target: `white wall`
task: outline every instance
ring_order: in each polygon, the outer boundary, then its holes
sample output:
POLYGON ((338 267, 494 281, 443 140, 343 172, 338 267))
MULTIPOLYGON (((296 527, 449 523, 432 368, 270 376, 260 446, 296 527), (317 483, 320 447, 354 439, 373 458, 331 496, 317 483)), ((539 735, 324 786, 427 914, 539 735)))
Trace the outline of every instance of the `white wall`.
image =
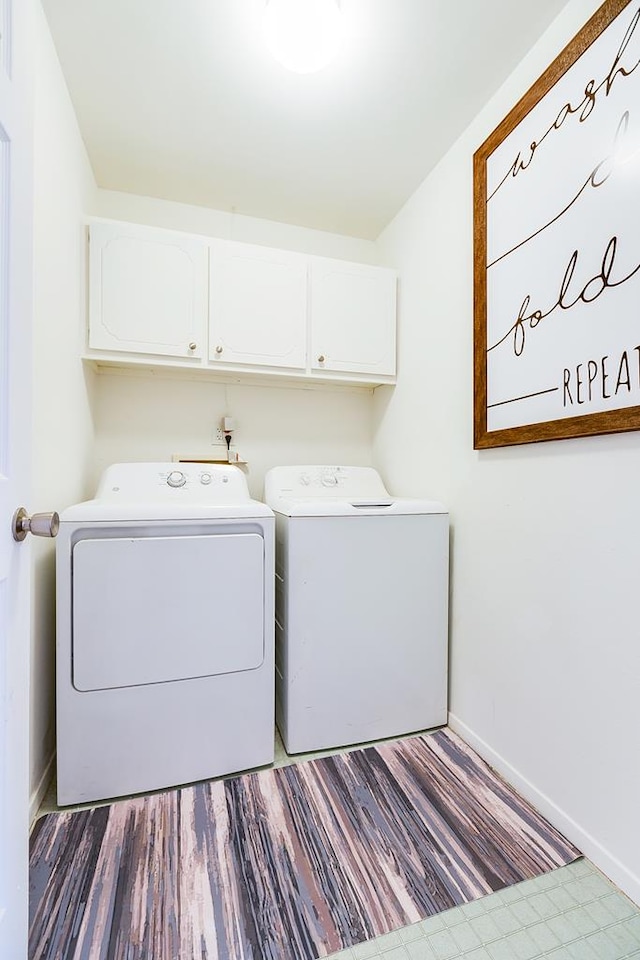
POLYGON ((401 271, 399 386, 377 390, 374 402, 374 454, 393 492, 438 497, 449 505, 453 524, 450 701, 452 724, 638 902, 640 898, 640 764, 637 757, 640 726, 640 632, 636 602, 640 555, 637 490, 640 473, 640 434, 634 433, 474 452, 472 432, 472 153, 596 8, 597 0, 572 0, 535 48, 380 237, 381 256, 401 271))
MULTIPOLYGON (((255 386, 144 376, 122 376, 115 373, 97 376, 94 410, 96 438, 95 479, 108 463, 140 459, 170 459, 173 454, 215 456, 221 452, 211 444, 213 429, 224 415, 236 417, 236 449, 249 462, 247 477, 252 495, 261 497, 265 470, 276 464, 326 462, 367 465, 371 458, 371 390, 323 387, 318 389, 264 385, 255 386)), ((373 242, 192 206, 121 193, 98 190, 91 211, 94 215, 294 250, 369 263, 376 263, 380 252, 373 242)))
MULTIPOLYGON (((35 167, 34 250, 35 262, 33 362, 33 460, 34 476, 31 511, 60 510, 87 495, 93 439, 93 430, 88 399, 93 375, 86 377, 80 358, 81 333, 85 309, 82 279, 84 256, 83 210, 91 204, 95 185, 44 15, 38 4, 35 105, 35 167)), ((54 543, 32 539, 31 546, 34 567, 32 611, 31 688, 31 773, 32 813, 47 774, 47 768, 54 752, 54 686, 55 610, 54 543)))
POLYGON ((97 193, 91 212, 96 216, 178 230, 218 238, 265 245, 277 248, 368 263, 378 263, 379 250, 374 242, 327 232, 310 229, 203 207, 162 200, 150 197, 100 189, 97 193))
POLYGON ((95 479, 109 463, 138 460, 170 460, 174 454, 190 457, 213 457, 225 451, 211 445, 213 429, 224 415, 234 416, 236 422, 235 443, 240 455, 249 462, 245 469, 251 495, 262 498, 264 472, 276 464, 323 463, 369 464, 371 460, 371 397, 368 391, 307 390, 260 386, 248 386, 121 376, 99 376, 95 407, 96 442, 95 479))

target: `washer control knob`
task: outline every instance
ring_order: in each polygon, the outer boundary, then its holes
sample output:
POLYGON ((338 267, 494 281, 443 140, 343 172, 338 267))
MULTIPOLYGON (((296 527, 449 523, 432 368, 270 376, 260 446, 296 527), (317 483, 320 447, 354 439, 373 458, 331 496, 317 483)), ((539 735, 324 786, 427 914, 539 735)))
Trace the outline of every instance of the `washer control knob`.
POLYGON ((200 480, 201 484, 206 485, 210 484, 212 480, 212 478, 211 474, 207 473, 202 473, 200 477, 200 480))
POLYGON ((176 488, 184 486, 186 483, 186 478, 185 474, 181 471, 176 470, 170 472, 167 477, 167 484, 171 487, 176 488))
POLYGON ((334 474, 325 474, 322 478, 322 482, 323 486, 328 487, 336 486, 338 483, 338 477, 334 474))

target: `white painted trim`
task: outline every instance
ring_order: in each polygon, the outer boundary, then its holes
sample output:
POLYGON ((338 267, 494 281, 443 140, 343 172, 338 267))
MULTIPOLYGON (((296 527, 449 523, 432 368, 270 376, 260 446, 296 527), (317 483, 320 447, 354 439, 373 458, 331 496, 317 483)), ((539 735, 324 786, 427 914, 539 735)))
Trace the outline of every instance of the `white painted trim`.
POLYGON ((54 751, 51 755, 45 767, 37 786, 31 793, 29 805, 29 821, 30 827, 33 825, 38 811, 45 796, 53 775, 53 767, 56 755, 54 751))
POLYGON ((448 726, 457 734, 500 774, 554 826, 582 851, 585 856, 590 860, 631 899, 640 906, 640 876, 634 873, 613 855, 598 841, 541 791, 486 742, 454 714, 449 712, 448 726))

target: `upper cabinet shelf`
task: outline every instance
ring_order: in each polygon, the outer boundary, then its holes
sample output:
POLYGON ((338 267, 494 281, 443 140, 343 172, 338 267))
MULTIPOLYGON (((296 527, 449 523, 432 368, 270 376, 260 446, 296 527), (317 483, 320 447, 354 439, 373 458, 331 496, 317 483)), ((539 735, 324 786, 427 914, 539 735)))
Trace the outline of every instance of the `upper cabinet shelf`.
POLYGON ((370 385, 395 382, 396 274, 391 270, 230 241, 208 239, 125 223, 97 220, 89 224, 90 249, 88 359, 109 364, 154 366, 252 376, 266 375, 317 381, 333 381, 370 385))

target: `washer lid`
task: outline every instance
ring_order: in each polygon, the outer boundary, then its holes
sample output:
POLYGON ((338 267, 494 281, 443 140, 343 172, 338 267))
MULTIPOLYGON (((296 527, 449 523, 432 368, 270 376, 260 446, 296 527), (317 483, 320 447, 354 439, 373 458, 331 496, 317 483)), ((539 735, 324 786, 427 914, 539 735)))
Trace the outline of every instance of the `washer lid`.
POLYGON ((265 478, 265 502, 277 513, 292 517, 363 516, 381 516, 411 514, 443 514, 447 512, 445 507, 436 501, 396 498, 389 495, 377 471, 371 468, 326 465, 276 467, 269 471, 265 478))
POLYGON ((271 516, 271 511, 263 504, 251 499, 244 475, 238 467, 227 464, 152 462, 113 464, 103 474, 94 499, 68 508, 61 514, 61 522, 82 520, 111 521, 117 520, 192 519, 255 517, 271 516))

